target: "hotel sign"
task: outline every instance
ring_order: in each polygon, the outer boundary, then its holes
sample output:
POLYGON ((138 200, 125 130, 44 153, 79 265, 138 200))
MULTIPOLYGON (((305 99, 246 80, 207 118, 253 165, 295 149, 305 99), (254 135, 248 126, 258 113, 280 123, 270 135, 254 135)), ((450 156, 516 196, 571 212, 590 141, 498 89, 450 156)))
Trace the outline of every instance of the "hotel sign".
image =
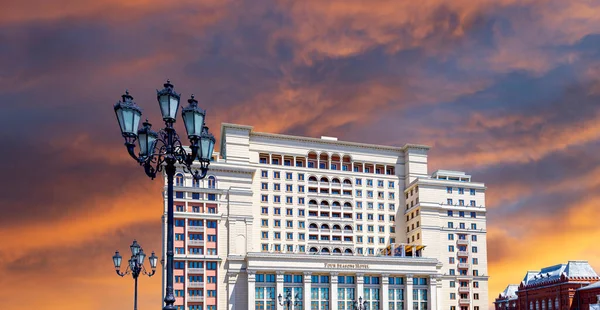
POLYGON ((353 264, 333 263, 325 263, 325 268, 336 269, 369 269, 369 265, 367 264, 353 264))

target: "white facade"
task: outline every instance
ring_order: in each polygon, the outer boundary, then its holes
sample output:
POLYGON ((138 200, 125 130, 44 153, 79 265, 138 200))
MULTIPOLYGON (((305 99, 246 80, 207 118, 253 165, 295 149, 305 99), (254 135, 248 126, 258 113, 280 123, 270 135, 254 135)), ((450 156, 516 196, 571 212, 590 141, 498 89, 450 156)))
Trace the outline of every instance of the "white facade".
POLYGON ((296 309, 349 309, 360 296, 367 301, 368 309, 487 309, 487 258, 485 216, 485 186, 471 181, 471 177, 460 172, 439 171, 430 176, 427 170, 427 146, 418 145, 395 147, 344 142, 326 136, 320 139, 254 132, 250 126, 222 124, 221 153, 210 166, 209 178, 196 183, 182 174, 177 178, 175 190, 176 278, 177 305, 186 310, 213 309, 288 309, 277 303, 276 296, 290 291, 296 309))

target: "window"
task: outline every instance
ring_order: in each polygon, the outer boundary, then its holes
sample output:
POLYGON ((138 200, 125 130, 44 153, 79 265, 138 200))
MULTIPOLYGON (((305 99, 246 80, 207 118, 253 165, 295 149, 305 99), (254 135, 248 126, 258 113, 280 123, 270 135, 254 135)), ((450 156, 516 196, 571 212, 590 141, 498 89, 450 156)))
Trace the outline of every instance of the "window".
POLYGON ((453 200, 449 198, 447 200, 447 204, 449 205, 453 205, 453 200))
POLYGON ((447 187, 447 193, 451 194, 452 192, 452 187, 447 187))
POLYGON ((479 288, 479 284, 478 281, 474 281, 473 283, 473 287, 475 288, 479 288))
POLYGON ((450 298, 451 300, 455 300, 456 298, 456 294, 454 293, 450 293, 450 298))
POLYGON ((453 269, 449 269, 449 274, 451 275, 455 275, 455 270, 453 269))
POLYGON ((184 192, 176 192, 176 198, 183 199, 184 197, 184 192))
POLYGON ((262 231, 261 234, 261 238, 264 239, 268 239, 268 232, 266 231, 262 231))
POLYGON ((298 180, 304 180, 304 174, 298 174, 298 180))
POLYGON ((264 227, 268 226, 268 221, 267 219, 263 219, 262 221, 261 219, 261 226, 264 227))
POLYGON ((280 196, 276 195, 274 195, 274 202, 276 203, 280 203, 281 199, 280 200, 280 196))
POLYGON ((454 288, 456 286, 455 281, 450 281, 449 283, 449 287, 454 288))
POLYGON ((210 176, 208 179, 208 188, 213 189, 217 188, 216 187, 216 178, 214 176, 210 176))
POLYGON ((291 197, 287 196, 286 199, 286 203, 288 204, 292 204, 293 202, 293 197, 291 197))
POLYGON ((463 199, 459 199, 459 204, 460 206, 464 206, 464 200, 463 199))
POLYGON ((264 215, 268 215, 268 207, 262 207, 261 210, 261 214, 264 215))
POLYGON ((217 262, 206 262, 206 269, 209 270, 216 270, 217 268, 217 262))
POLYGON ((475 253, 477 253, 478 250, 476 246, 473 246, 472 248, 472 252, 475 253))
POLYGON ((177 219, 176 221, 175 219, 175 226, 178 227, 184 227, 185 225, 185 220, 181 219, 177 219))
POLYGON ((264 202, 268 202, 268 195, 261 195, 261 201, 264 202))
POLYGON ((453 257, 449 257, 449 264, 454 264, 455 262, 455 258, 453 257))
POLYGON ((478 276, 479 274, 478 275, 478 270, 473 270, 473 276, 478 276))
POLYGON ((388 181, 388 188, 394 188, 394 183, 395 185, 394 181, 388 181))
POLYGON ((448 240, 454 240, 454 234, 448 234, 448 240))
POLYGON ((453 222, 448 222, 448 228, 453 228, 453 222))
POLYGON ((263 178, 267 178, 268 176, 268 171, 264 170, 262 170, 261 173, 261 177, 263 178))
POLYGON ((475 191, 476 193, 475 189, 470 189, 470 195, 475 195, 475 191))
POLYGON ((274 220, 274 227, 280 227, 281 225, 280 224, 280 220, 274 220))
POLYGON ((288 173, 290 172, 286 173, 286 180, 292 180, 292 173, 288 173))
POLYGON ((355 184, 358 185, 362 185, 362 179, 358 178, 355 180, 355 184))
POLYGON ((216 194, 208 194, 208 200, 215 201, 216 199, 216 194))
POLYGON ((476 201, 474 200, 470 200, 470 206, 476 206, 476 201))
POLYGON ((448 216, 452 217, 453 215, 453 211, 452 210, 448 210, 447 213, 448 216))
POLYGON ((464 211, 459 211, 459 217, 464 217, 465 215, 464 211))
POLYGON ((184 206, 178 205, 176 207, 176 212, 184 212, 184 206))
POLYGON ((454 252, 454 246, 453 245, 449 245, 448 247, 448 251, 450 252, 454 252))
POLYGON ((298 187, 298 192, 300 193, 304 193, 305 191, 305 187, 301 185, 299 186, 298 187))
POLYGON ((471 237, 472 241, 477 241, 477 235, 472 235, 471 237))
POLYGON ((458 193, 460 194, 464 194, 464 188, 458 188, 458 193))
POLYGON ((465 229, 465 223, 459 223, 459 228, 461 229, 465 229))
POLYGON ((473 265, 477 265, 478 263, 478 258, 472 258, 472 261, 473 265))
POLYGON ((217 236, 215 235, 207 235, 207 241, 210 242, 216 242, 217 240, 217 236))
POLYGON ((471 229, 475 229, 473 230, 477 229, 477 225, 474 223, 471 224, 471 229))

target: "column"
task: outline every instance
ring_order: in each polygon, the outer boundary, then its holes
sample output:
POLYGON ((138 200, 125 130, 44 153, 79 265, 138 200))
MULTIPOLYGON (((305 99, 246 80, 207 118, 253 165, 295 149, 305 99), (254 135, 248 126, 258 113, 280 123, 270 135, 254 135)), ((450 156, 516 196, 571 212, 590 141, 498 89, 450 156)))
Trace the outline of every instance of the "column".
POLYGON ((405 244, 401 244, 402 249, 401 250, 401 257, 406 257, 406 251, 405 244))
POLYGON ((235 285, 237 280, 237 274, 235 273, 228 273, 228 309, 231 310, 235 310, 236 308, 235 302, 236 296, 234 292, 235 285))
POLYGON ((405 301, 406 305, 405 306, 406 310, 413 310, 413 282, 413 275, 406 275, 405 288, 406 289, 405 296, 405 301))
POLYGON ((364 294, 364 274, 362 273, 356 273, 356 286, 355 301, 359 301, 357 300, 361 297, 363 297, 363 301, 365 299, 364 294))
POLYGON ((416 252, 416 246, 412 246, 412 257, 417 257, 416 252))
POLYGON ((381 293, 380 308, 383 309, 388 309, 389 303, 389 274, 382 274, 381 277, 381 293))
POLYGON ((280 293, 284 299, 285 298, 284 289, 284 272, 282 271, 277 271, 276 274, 276 297, 275 295, 276 301, 276 309, 281 310, 285 309, 284 308, 283 306, 279 304, 279 302, 278 297, 280 293))
POLYGON ((429 305, 428 309, 432 310, 436 310, 437 308, 437 280, 438 280, 435 275, 431 275, 429 279, 428 301, 428 305, 429 305))
POLYGON ((304 305, 303 309, 310 309, 311 305, 311 277, 312 273, 310 272, 304 272, 304 279, 303 284, 304 286, 303 291, 304 289, 303 301, 304 305))
POLYGON ((255 271, 247 271, 248 275, 248 286, 247 284, 248 290, 248 302, 247 309, 255 309, 255 284, 256 276, 255 271))
POLYGON ((338 291, 337 293, 338 285, 338 274, 340 273, 335 272, 331 272, 330 275, 330 309, 333 310, 337 310, 338 308, 338 291))
POLYGON ((268 164, 271 165, 272 163, 272 155, 273 154, 269 153, 269 160, 268 164))

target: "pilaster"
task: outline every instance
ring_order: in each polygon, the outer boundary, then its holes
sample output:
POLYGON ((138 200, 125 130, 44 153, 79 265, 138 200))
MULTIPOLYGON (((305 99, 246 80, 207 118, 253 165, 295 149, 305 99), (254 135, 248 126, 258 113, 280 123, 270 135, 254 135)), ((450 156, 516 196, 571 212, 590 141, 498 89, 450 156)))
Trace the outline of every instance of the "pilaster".
POLYGON ((252 309, 255 308, 255 286, 256 276, 255 271, 247 271, 248 275, 248 309, 252 309))
POLYGON ((405 304, 406 302, 405 308, 408 310, 413 309, 413 275, 409 274, 410 275, 406 275, 405 286, 406 290, 405 295, 405 304))
POLYGON ((331 272, 330 275, 330 309, 333 310, 337 310, 338 308, 338 295, 337 291, 338 287, 338 277, 339 273, 337 272, 331 272))

